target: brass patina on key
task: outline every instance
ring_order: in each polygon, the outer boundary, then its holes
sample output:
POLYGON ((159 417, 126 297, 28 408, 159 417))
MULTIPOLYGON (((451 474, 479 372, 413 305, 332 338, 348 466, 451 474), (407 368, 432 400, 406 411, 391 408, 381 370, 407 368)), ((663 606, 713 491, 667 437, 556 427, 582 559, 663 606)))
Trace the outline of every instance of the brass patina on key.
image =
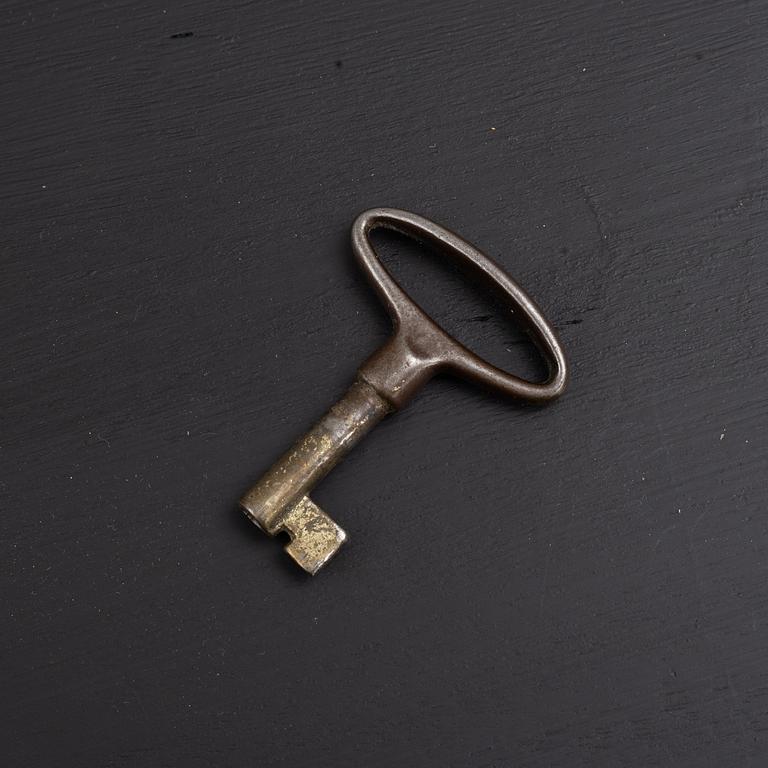
POLYGON ((454 233, 416 214, 396 209, 382 208, 365 211, 354 221, 351 234, 353 253, 393 319, 394 333, 387 342, 362 365, 353 384, 341 400, 242 497, 240 503, 247 516, 270 536, 284 531, 291 538, 285 550, 305 570, 313 575, 335 554, 346 539, 346 533, 308 497, 312 489, 358 441, 387 414, 402 407, 434 374, 448 371, 510 396, 534 402, 550 401, 563 393, 568 377, 566 359, 556 335, 535 303, 499 265, 454 233), (377 258, 368 235, 375 228, 387 228, 429 244, 452 257, 468 263, 479 278, 497 290, 540 349, 548 364, 549 376, 544 383, 535 383, 516 377, 484 361, 436 325, 400 287, 377 258))

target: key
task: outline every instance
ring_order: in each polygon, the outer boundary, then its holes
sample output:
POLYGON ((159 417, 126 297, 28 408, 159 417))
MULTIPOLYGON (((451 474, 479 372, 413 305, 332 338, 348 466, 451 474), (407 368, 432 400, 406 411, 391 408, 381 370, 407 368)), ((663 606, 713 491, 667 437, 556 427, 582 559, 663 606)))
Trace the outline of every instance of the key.
POLYGON ((352 225, 351 238, 353 253, 393 320, 393 333, 389 340, 359 368, 355 381, 339 402, 303 437, 294 444, 241 499, 240 504, 246 515, 267 534, 287 533, 290 540, 285 549, 301 568, 313 575, 337 552, 346 539, 346 533, 308 497, 314 487, 360 439, 387 415, 402 408, 415 393, 437 373, 450 372, 508 396, 544 403, 560 396, 567 385, 568 371, 565 355, 552 327, 548 324, 537 305, 499 265, 456 234, 427 219, 410 212, 389 208, 376 208, 360 214, 352 225), (394 280, 377 257, 368 235, 376 228, 387 228, 431 245, 455 259, 465 261, 482 281, 496 288, 542 352, 548 364, 548 379, 541 383, 529 382, 489 364, 440 328, 394 280))

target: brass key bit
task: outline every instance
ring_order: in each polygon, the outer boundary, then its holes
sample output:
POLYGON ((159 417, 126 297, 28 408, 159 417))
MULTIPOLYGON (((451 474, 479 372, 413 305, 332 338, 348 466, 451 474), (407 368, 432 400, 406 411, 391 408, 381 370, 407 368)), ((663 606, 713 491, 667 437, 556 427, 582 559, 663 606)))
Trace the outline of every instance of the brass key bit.
POLYGON ((556 398, 564 391, 569 376, 565 356, 555 334, 534 302, 496 263, 455 234, 416 214, 394 209, 381 208, 366 211, 357 218, 352 227, 352 250, 393 319, 394 333, 387 343, 361 366, 356 380, 343 398, 246 493, 240 503, 247 516, 270 536, 285 531, 291 539, 285 550, 305 570, 313 575, 335 554, 346 539, 346 533, 308 497, 311 490, 362 437, 387 414, 400 408, 436 373, 448 371, 513 397, 541 403, 556 398), (377 258, 369 239, 370 230, 383 226, 432 245, 454 257, 465 260, 481 278, 498 289, 547 358, 549 377, 544 383, 527 382, 484 361, 439 328, 397 284, 377 258))
POLYGON ((291 540, 285 549, 298 565, 313 575, 335 554, 346 539, 346 533, 308 497, 304 496, 281 517, 282 528, 290 533, 291 540))

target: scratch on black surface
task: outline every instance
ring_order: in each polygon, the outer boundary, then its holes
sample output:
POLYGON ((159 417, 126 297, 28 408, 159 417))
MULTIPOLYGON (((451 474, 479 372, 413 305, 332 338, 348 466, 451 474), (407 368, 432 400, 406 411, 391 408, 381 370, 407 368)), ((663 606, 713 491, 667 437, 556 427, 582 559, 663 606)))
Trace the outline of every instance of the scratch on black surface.
POLYGON ((552 544, 549 542, 546 554, 541 585, 540 592, 539 613, 543 612, 547 591, 547 582, 549 570, 552 551, 552 544))
POLYGON ((194 32, 181 32, 170 35, 170 39, 176 39, 189 38, 194 36, 194 32))
MULTIPOLYGON (((568 320, 563 320, 559 327, 570 325, 576 325, 580 324, 584 322, 584 317, 578 317, 568 320)), ((584 314, 595 311, 597 307, 591 306, 583 308, 580 313, 584 314)))
POLYGON ((608 235, 606 231, 602 217, 596 203, 595 196, 588 186, 582 187, 586 202, 595 222, 601 244, 608 239, 608 235))

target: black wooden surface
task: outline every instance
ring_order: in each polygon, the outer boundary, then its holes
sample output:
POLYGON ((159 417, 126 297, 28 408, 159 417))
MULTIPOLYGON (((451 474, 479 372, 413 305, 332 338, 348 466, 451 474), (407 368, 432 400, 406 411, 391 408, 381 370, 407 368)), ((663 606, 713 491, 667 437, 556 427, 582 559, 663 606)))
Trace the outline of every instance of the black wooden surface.
MULTIPOLYGON (((0 11, 2 332, 0 745, 3 766, 483 766, 763 766, 768 764, 767 260, 768 8, 764 2, 303 2, 6 2, 0 11), (557 327, 573 365, 572 386, 560 403, 542 409, 515 405, 451 380, 434 381, 405 411, 382 424, 319 488, 315 497, 348 531, 352 542, 315 580, 299 574, 279 547, 239 516, 237 497, 347 386, 357 365, 387 336, 388 322, 350 257, 347 229, 357 212, 381 204, 413 209, 451 227, 499 260, 535 296, 557 327)), ((416 249, 384 237, 383 258, 446 327, 497 362, 531 375, 538 366, 520 335, 481 293, 416 249)))

